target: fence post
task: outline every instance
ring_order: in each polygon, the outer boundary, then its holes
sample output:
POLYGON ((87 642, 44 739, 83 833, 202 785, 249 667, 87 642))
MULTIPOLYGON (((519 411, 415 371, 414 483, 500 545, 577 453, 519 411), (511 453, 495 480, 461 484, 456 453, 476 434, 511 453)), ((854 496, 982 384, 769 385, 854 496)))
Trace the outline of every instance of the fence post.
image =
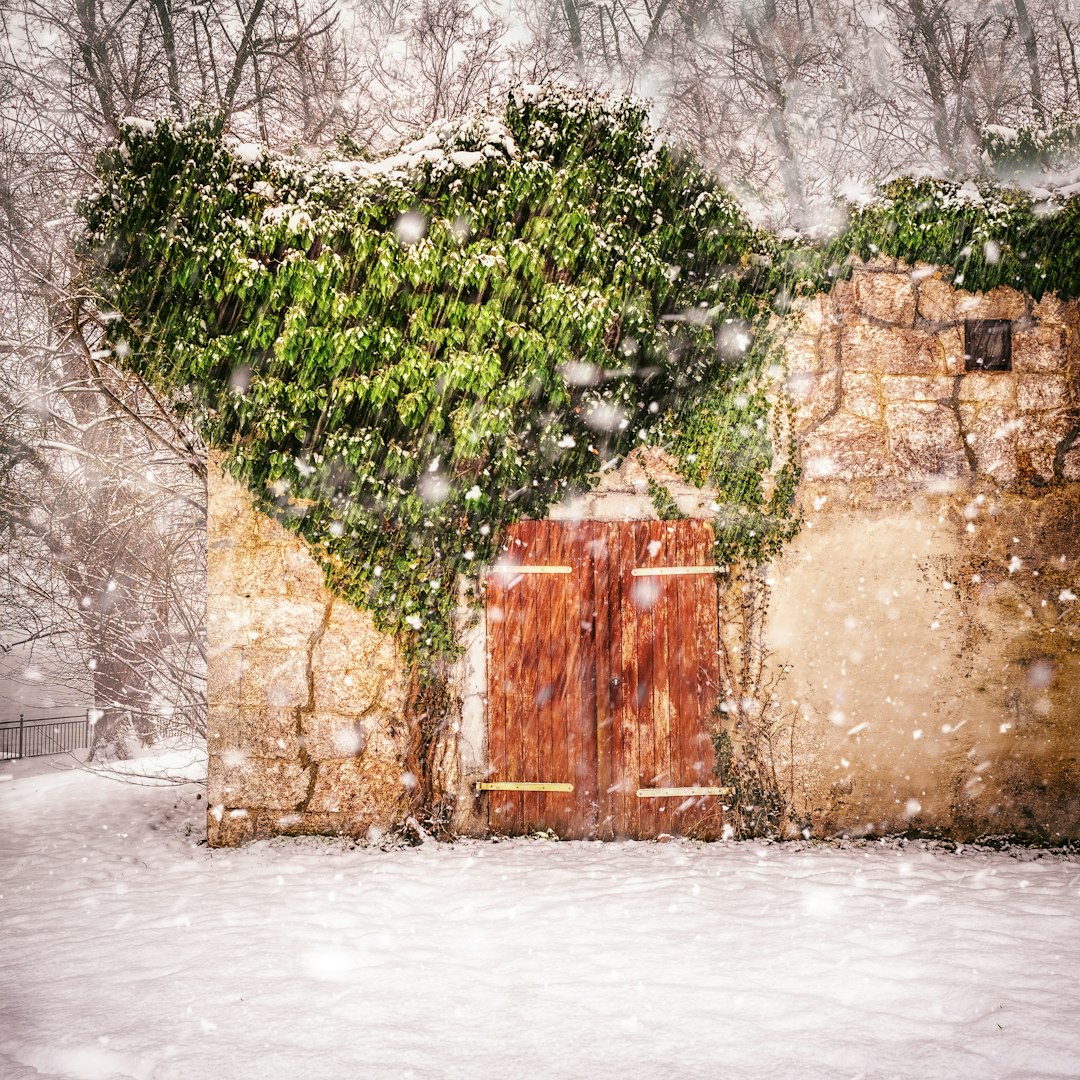
POLYGON ((23 757, 24 729, 24 714, 20 714, 19 721, 19 733, 17 758, 21 759, 23 757))

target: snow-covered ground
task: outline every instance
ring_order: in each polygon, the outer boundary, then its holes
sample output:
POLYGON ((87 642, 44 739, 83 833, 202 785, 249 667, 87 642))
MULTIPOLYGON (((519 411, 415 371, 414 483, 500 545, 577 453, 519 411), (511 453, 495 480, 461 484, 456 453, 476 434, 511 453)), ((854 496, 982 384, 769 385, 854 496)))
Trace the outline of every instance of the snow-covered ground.
POLYGON ((386 852, 319 840, 261 842, 239 850, 211 851, 200 844, 204 804, 199 788, 123 785, 80 771, 29 774, 0 766, 0 1078, 286 1080, 294 1078, 767 1078, 1016 1078, 1080 1076, 1080 859, 1034 853, 947 852, 924 845, 819 846, 474 842, 386 852))

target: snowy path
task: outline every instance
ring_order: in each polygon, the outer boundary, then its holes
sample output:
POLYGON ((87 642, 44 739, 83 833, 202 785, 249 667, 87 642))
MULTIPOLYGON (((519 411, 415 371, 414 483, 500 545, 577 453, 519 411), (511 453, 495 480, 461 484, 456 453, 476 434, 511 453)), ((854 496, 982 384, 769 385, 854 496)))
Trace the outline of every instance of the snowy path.
POLYGON ((466 843, 384 853, 320 841, 277 842, 217 853, 198 845, 202 808, 196 789, 123 786, 80 772, 0 781, 0 1078, 62 1077, 66 1080, 291 1080, 295 1078, 783 1078, 980 1078, 1080 1076, 1080 859, 874 847, 857 849, 693 844, 466 843))

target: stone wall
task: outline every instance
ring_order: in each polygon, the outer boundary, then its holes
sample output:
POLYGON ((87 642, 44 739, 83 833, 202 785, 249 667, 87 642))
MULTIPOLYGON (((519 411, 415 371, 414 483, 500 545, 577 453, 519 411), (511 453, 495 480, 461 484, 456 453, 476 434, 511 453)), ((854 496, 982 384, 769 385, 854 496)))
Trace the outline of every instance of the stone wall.
POLYGON ((208 489, 208 840, 215 847, 278 834, 330 834, 371 838, 402 821, 408 811, 410 778, 405 765, 410 735, 405 720, 406 683, 393 640, 375 630, 369 615, 332 596, 324 587, 322 573, 302 542, 279 524, 254 509, 247 491, 222 474, 218 460, 211 458, 208 489))
POLYGON ((615 466, 604 469, 596 486, 585 493, 550 506, 548 516, 552 520, 628 521, 657 519, 659 515, 650 492, 650 484, 662 487, 683 516, 694 518, 711 518, 720 507, 715 501, 716 491, 709 488, 698 488, 677 475, 674 459, 656 447, 637 447, 615 466))
POLYGON ((808 481, 860 482, 883 497, 981 475, 1003 486, 1019 481, 1080 480, 1080 444, 1077 440, 1080 308, 1049 297, 1037 302, 1004 286, 982 296, 955 289, 930 269, 903 270, 896 264, 883 263, 858 269, 852 278, 804 306, 788 346, 789 390, 796 405, 804 478, 808 481), (1014 319, 1012 372, 964 372, 964 319, 1014 319))
POLYGON ((1011 833, 1049 842, 1080 835, 1080 509, 1080 406, 1080 310, 1050 298, 1037 303, 1007 288, 979 297, 953 289, 935 274, 884 265, 859 269, 852 280, 809 305, 788 350, 803 473, 799 492, 805 528, 769 570, 770 607, 766 633, 768 704, 795 749, 783 762, 801 819, 817 833, 875 833, 916 828, 966 837, 1011 833), (964 318, 1014 318, 1013 372, 963 372, 964 318))
MULTIPOLYGON (((1080 309, 1048 298, 1037 303, 1008 288, 980 297, 953 288, 934 271, 885 263, 858 268, 852 279, 804 306, 787 344, 788 382, 800 455, 803 530, 779 559, 759 573, 735 567, 720 609, 734 666, 756 673, 752 687, 731 676, 723 693, 766 713, 775 730, 776 765, 800 823, 816 835, 865 834, 917 828, 966 838, 1006 833, 1048 841, 1080 837, 1080 309), (964 318, 1014 319, 1013 372, 965 373, 963 327, 964 318), (738 660, 740 642, 757 643, 764 665, 738 660), (744 635, 737 621, 756 611, 762 621, 744 635), (756 603, 743 603, 747 589, 761 593, 756 603)), ((215 846, 278 833, 327 833, 371 837, 403 821, 409 809, 407 686, 394 642, 375 631, 369 616, 332 597, 301 541, 253 509, 248 495, 211 465, 209 542, 209 839, 215 846)), ((450 682, 461 707, 438 766, 442 790, 458 792, 453 824, 460 832, 482 834, 486 823, 471 787, 486 774, 485 641, 482 613, 464 605, 459 613, 465 649, 450 682)), ((552 508, 551 517, 617 520, 655 517, 649 482, 664 484, 684 515, 707 517, 717 509, 714 494, 681 482, 662 455, 640 448, 587 494, 552 508)))

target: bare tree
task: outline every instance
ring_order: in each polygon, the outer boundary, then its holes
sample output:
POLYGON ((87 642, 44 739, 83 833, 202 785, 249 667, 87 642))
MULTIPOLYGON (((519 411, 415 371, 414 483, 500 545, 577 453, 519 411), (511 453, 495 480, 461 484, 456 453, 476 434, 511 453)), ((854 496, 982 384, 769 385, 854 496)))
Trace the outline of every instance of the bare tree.
POLYGON ((285 147, 328 148, 344 136, 373 153, 441 116, 464 112, 503 92, 512 82, 571 81, 594 89, 650 96, 659 123, 778 219, 808 227, 843 183, 927 166, 962 172, 978 167, 978 136, 986 124, 1047 124, 1080 105, 1079 0, 878 0, 515 0, 513 7, 462 0, 151 0, 9 0, 0 9, 0 448, 4 592, 0 605, 8 631, 1 648, 21 639, 57 664, 75 654, 67 675, 113 713, 137 716, 166 704, 187 705, 200 695, 200 602, 195 580, 201 560, 200 457, 193 435, 150 391, 97 352, 98 330, 73 275, 69 241, 73 194, 93 183, 93 154, 112 140, 127 115, 190 117, 196 108, 221 112, 234 134, 285 147))
POLYGON ((0 403, 5 421, 0 430, 5 471, 0 527, 5 539, 4 581, 0 605, 7 636, 3 649, 32 645, 36 667, 48 669, 50 681, 89 696, 98 718, 92 750, 104 742, 122 746, 117 734, 127 727, 149 742, 160 720, 180 720, 188 730, 202 731, 205 715, 205 647, 203 629, 205 578, 205 474, 192 437, 140 382, 90 363, 91 379, 77 356, 82 334, 76 329, 52 348, 21 357, 9 352, 4 358, 0 403))
POLYGON ((148 386, 119 370, 99 347, 98 313, 84 303, 71 256, 72 194, 92 182, 93 152, 113 140, 125 115, 169 113, 183 119, 198 104, 226 113, 236 130, 276 140, 331 140, 356 122, 348 100, 356 84, 334 13, 290 0, 249 0, 184 9, 173 0, 136 5, 108 0, 27 0, 0 11, 0 301, 5 331, 0 350, 0 524, 5 550, 0 608, 5 630, 0 649, 32 649, 35 663, 91 700, 99 716, 97 742, 107 741, 126 724, 144 739, 153 736, 153 718, 181 714, 191 728, 200 728, 205 707, 204 587, 205 469, 195 435, 148 386))

